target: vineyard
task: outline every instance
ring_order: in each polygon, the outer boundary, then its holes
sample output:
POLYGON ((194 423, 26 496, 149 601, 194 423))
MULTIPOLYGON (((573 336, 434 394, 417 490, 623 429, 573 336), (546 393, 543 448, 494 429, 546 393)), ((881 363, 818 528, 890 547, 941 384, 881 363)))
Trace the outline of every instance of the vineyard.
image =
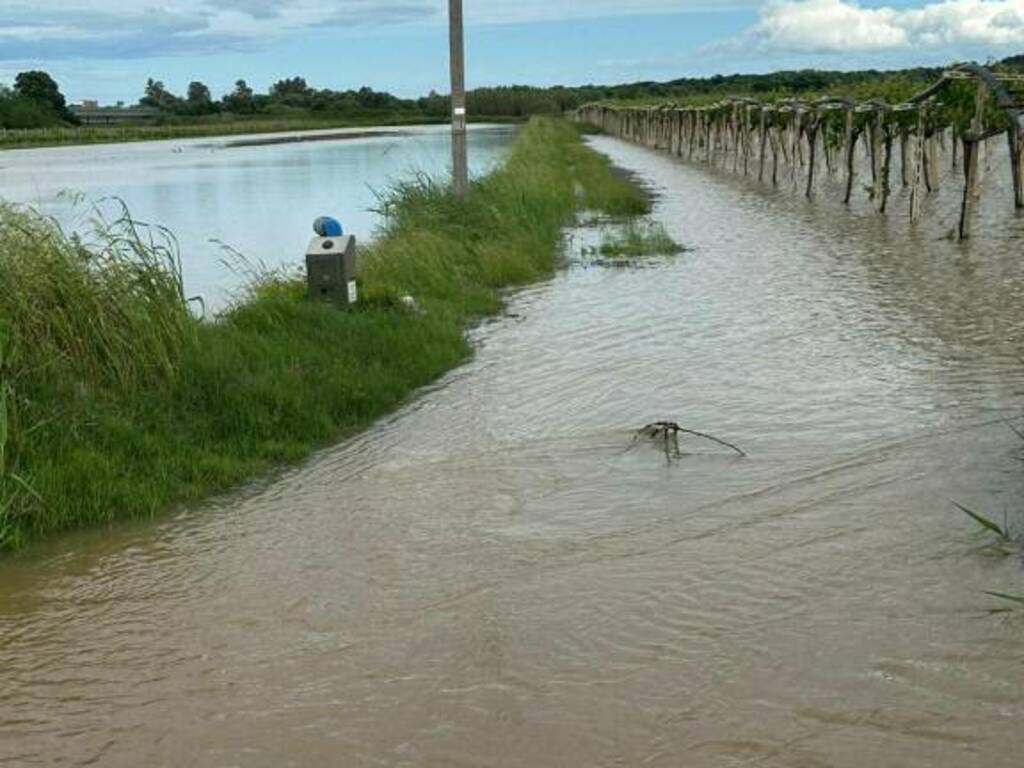
POLYGON ((574 113, 575 120, 595 126, 612 135, 669 152, 679 157, 727 167, 776 185, 786 175, 812 198, 818 174, 845 174, 845 202, 849 204, 855 190, 859 159, 865 159, 870 170, 869 197, 880 214, 888 210, 897 175, 902 185, 910 188, 909 217, 915 221, 920 217, 923 198, 939 186, 939 148, 949 148, 953 166, 963 170, 963 191, 957 233, 960 240, 970 237, 973 211, 981 193, 979 166, 981 157, 1002 157, 1012 179, 1014 208, 1024 210, 1024 75, 964 63, 946 70, 934 84, 908 95, 867 98, 832 94, 806 98, 757 99, 731 96, 703 106, 672 103, 640 106, 600 103, 585 105, 574 113), (1007 143, 1001 153, 994 144, 1003 135, 1007 143))

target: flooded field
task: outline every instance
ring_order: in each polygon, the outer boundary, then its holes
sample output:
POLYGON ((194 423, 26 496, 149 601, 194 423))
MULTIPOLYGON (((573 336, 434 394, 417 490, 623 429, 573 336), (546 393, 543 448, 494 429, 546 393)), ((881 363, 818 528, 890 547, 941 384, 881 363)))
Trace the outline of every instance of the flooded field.
POLYGON ((941 768, 1018 766, 1024 741, 1024 620, 986 613, 998 605, 984 590, 1024 591, 1020 557, 997 557, 952 500, 1014 520, 1024 488, 1020 441, 1003 422, 1021 414, 1024 221, 1011 215, 994 171, 975 240, 962 246, 943 237, 958 191, 949 179, 919 225, 793 194, 601 137, 593 143, 659 194, 654 215, 690 252, 622 270, 595 266, 579 254, 598 237, 594 228, 570 233, 568 266, 551 281, 511 296, 507 317, 474 330, 479 355, 385 423, 281 477, 171 519, 68 537, 0 565, 0 765, 381 766, 889 766, 941 768), (633 430, 659 418, 717 434, 749 452, 745 459, 697 438, 683 438, 684 457, 670 464, 657 446, 633 442, 633 430))
MULTIPOLYGON (((225 247, 236 251, 250 261, 274 268, 302 261, 314 218, 323 215, 337 216, 352 234, 369 239, 380 220, 378 195, 396 181, 414 173, 443 174, 451 167, 449 130, 442 125, 379 130, 351 129, 242 137, 209 138, 5 151, 0 154, 0 200, 32 204, 57 217, 65 227, 85 233, 90 229, 96 203, 107 218, 120 216, 120 199, 137 220, 168 228, 180 243, 186 294, 202 296, 209 307, 218 308, 241 283, 237 260, 225 247), (263 145, 302 137, 308 141, 263 145)), ((515 133, 511 126, 473 126, 470 133, 474 173, 485 172, 502 158, 515 133)))

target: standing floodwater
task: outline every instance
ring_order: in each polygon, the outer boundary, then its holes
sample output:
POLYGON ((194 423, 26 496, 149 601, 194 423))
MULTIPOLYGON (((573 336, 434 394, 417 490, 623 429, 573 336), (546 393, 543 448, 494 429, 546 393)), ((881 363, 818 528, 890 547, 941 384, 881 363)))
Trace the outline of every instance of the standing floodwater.
MULTIPOLYGON (((450 171, 449 131, 444 125, 393 129, 361 129, 266 136, 192 139, 125 144, 19 150, 0 152, 0 200, 37 205, 72 230, 87 231, 94 213, 90 205, 108 197, 123 201, 134 219, 168 228, 180 242, 186 294, 203 296, 209 306, 219 306, 241 282, 237 261, 223 246, 234 249, 251 262, 273 268, 301 262, 313 219, 324 214, 339 216, 350 232, 367 239, 380 222, 378 195, 396 181, 417 173, 442 176, 450 171), (266 144, 303 135, 320 139, 326 134, 353 138, 266 144)), ((513 126, 473 126, 470 135, 474 173, 486 172, 502 158, 515 133, 513 126)), ((99 206, 107 217, 119 216, 119 204, 112 200, 99 206)))
POLYGON ((1001 215, 967 246, 901 224, 679 164, 646 150, 601 138, 596 145, 659 192, 656 215, 692 252, 628 270, 576 265, 514 298, 507 318, 478 329, 479 356, 394 418, 276 481, 171 520, 72 537, 0 566, 0 763, 129 766, 611 766, 1017 766, 1024 746, 1024 629, 1019 619, 986 616, 988 590, 1020 586, 1020 559, 992 557, 952 498, 999 516, 1016 508, 1024 487, 1018 440, 1000 420, 1018 414, 1024 374, 1018 352, 1024 308, 1021 220, 1001 215), (685 458, 668 465, 658 446, 631 446, 631 429, 667 418, 738 443, 749 459, 684 438, 685 458))

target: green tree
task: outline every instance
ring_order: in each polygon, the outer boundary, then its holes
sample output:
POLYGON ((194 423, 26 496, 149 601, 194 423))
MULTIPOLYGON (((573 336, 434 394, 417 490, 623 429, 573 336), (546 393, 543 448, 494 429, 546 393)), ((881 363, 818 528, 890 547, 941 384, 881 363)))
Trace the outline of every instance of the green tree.
POLYGON ((146 85, 144 95, 140 100, 141 105, 166 111, 176 111, 180 110, 182 100, 178 97, 166 89, 163 82, 149 77, 146 85))
POLYGON ((206 85, 198 81, 194 81, 189 84, 187 92, 186 105, 187 110, 190 114, 197 115, 208 114, 216 110, 215 109, 210 90, 206 85))
POLYGON ((429 117, 444 117, 450 114, 450 106, 451 102, 449 97, 438 94, 435 90, 431 90, 428 96, 417 99, 417 105, 421 112, 429 117))
POLYGON ((71 122, 77 122, 74 116, 68 109, 65 98, 61 92, 58 85, 48 73, 41 71, 28 71, 17 74, 14 89, 17 94, 48 109, 59 119, 71 122))
POLYGON ((26 129, 50 126, 57 124, 59 120, 48 106, 21 96, 5 86, 0 85, 0 128, 11 129, 26 129))
POLYGON ((245 80, 239 79, 235 84, 235 89, 230 93, 224 96, 222 101, 225 109, 236 114, 250 114, 255 111, 255 102, 253 89, 249 86, 245 80))
POLYGON ((278 81, 271 87, 271 95, 279 97, 296 96, 305 96, 309 94, 310 90, 306 80, 301 77, 294 77, 278 81))

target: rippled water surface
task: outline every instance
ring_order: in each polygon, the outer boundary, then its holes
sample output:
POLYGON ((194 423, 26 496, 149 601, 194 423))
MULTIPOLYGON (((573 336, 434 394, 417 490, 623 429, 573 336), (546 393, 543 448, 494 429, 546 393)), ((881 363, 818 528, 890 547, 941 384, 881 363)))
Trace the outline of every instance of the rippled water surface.
MULTIPOLYGON (((239 264, 225 246, 242 254, 247 260, 274 268, 302 261, 315 217, 328 214, 340 218, 349 232, 366 239, 379 223, 378 196, 394 182, 415 173, 442 174, 451 169, 449 131, 444 125, 393 129, 360 129, 307 132, 299 135, 356 136, 342 140, 300 142, 261 146, 236 146, 246 140, 265 141, 267 136, 189 139, 138 143, 3 151, 0 155, 0 198, 13 202, 32 204, 53 215, 67 228, 88 233, 97 203, 106 218, 116 218, 122 211, 114 198, 124 202, 134 219, 167 227, 180 242, 185 287, 189 296, 201 295, 210 307, 218 308, 240 283, 239 264)), ((515 132, 510 126, 471 126, 472 172, 486 171, 501 159, 515 132)))
MULTIPOLYGON (((283 477, 175 519, 67 538, 0 567, 0 763, 12 765, 376 766, 1019 766, 1024 740, 1024 622, 985 613, 997 605, 983 590, 1024 588, 1020 558, 993 556, 951 499, 998 515, 1018 509, 1024 482, 1018 438, 1001 422, 1021 410, 1022 226, 997 193, 986 198, 979 238, 965 247, 941 238, 956 194, 950 179, 921 227, 836 205, 823 193, 818 204, 606 138, 594 144, 658 191, 655 215, 691 252, 635 269, 600 269, 577 257, 552 280, 512 297, 507 317, 477 329, 478 357, 394 417, 283 477), (682 459, 669 465, 656 446, 631 443, 632 429, 662 417, 725 437, 749 451, 746 460, 687 437, 682 459)), ((569 244, 575 253, 595 232, 580 229, 569 244)))

